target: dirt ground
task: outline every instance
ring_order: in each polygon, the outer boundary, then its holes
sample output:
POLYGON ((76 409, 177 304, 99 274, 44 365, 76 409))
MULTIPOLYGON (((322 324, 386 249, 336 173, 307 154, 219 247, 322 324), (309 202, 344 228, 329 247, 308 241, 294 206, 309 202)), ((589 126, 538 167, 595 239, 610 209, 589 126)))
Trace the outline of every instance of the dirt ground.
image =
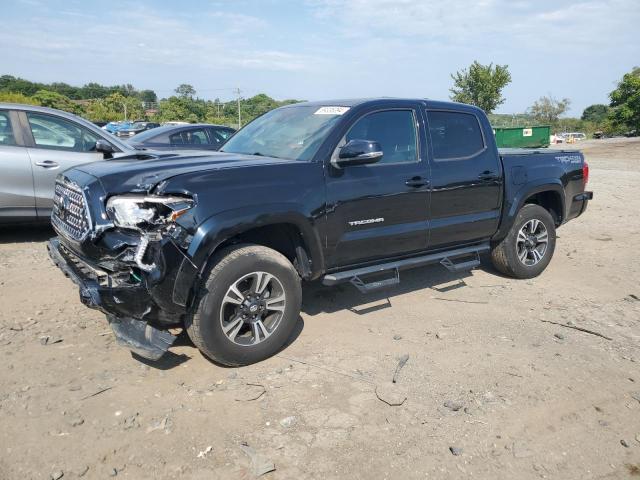
POLYGON ((640 477, 640 140, 616 139, 580 143, 591 166, 590 188, 596 195, 585 214, 560 229, 555 256, 545 274, 528 282, 499 277, 488 265, 459 277, 436 266, 403 273, 400 287, 363 297, 351 285, 333 289, 306 285, 302 318, 296 336, 282 353, 259 364, 234 370, 209 363, 184 336, 162 362, 144 364, 116 345, 103 316, 80 305, 77 288, 49 263, 44 242, 53 233, 45 228, 3 229, 0 240, 0 479, 96 478, 159 479, 248 479, 275 466, 263 479, 460 479, 604 479, 640 477), (400 357, 410 355, 394 386, 391 381, 400 357), (568 324, 597 332, 611 339, 545 322, 568 324))

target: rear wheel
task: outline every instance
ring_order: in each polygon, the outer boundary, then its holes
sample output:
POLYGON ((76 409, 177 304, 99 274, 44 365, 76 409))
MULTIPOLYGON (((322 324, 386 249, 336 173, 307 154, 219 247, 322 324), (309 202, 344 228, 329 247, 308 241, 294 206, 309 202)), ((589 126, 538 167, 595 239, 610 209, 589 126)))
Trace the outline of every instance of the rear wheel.
POLYGON ((491 254, 493 265, 504 274, 517 278, 531 278, 537 276, 544 271, 551 259, 555 249, 556 235, 554 219, 548 211, 539 205, 526 204, 519 212, 507 236, 493 248, 491 254))
POLYGON ((298 319, 301 305, 301 282, 297 272, 289 260, 277 251, 259 245, 239 245, 222 252, 220 258, 208 275, 194 314, 187 322, 187 332, 194 343, 204 355, 222 364, 233 366, 245 365, 265 359, 277 352, 288 340, 298 319))

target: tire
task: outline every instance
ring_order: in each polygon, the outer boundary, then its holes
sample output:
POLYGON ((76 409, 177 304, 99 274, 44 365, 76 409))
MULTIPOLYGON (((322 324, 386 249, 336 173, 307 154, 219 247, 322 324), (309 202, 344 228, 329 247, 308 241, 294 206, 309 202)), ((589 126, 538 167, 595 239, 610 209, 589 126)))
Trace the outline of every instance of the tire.
POLYGON ((519 279, 526 279, 538 276, 545 270, 551 260, 555 249, 556 237, 555 222, 551 214, 541 206, 534 204, 526 204, 520 209, 508 234, 500 243, 494 246, 491 252, 492 262, 495 268, 504 274, 519 279), (546 248, 542 248, 543 242, 538 243, 534 248, 531 244, 539 241, 532 238, 544 238, 543 227, 546 234, 546 248), (537 225, 536 231, 537 235, 533 235, 530 231, 533 225, 537 225), (520 259, 525 252, 524 260, 520 259), (536 224, 535 221, 540 222, 541 226, 536 224))
POLYGON ((187 333, 199 350, 213 361, 229 366, 243 366, 263 360, 278 352, 288 340, 299 318, 302 297, 300 277, 290 261, 277 251, 263 246, 246 244, 231 247, 221 251, 205 279, 204 284, 196 299, 194 313, 185 322, 187 333))

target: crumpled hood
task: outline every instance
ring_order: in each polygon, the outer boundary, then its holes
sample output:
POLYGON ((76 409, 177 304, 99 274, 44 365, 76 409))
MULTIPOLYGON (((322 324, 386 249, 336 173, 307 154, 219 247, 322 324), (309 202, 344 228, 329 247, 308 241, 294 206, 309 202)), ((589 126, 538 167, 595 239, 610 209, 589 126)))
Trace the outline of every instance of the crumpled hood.
POLYGON ((76 169, 98 178, 105 190, 110 193, 133 192, 147 192, 159 183, 172 177, 184 174, 241 167, 279 165, 289 163, 298 163, 294 160, 286 160, 269 157, 220 152, 195 153, 187 155, 178 155, 169 152, 165 154, 159 154, 149 159, 132 158, 126 157, 91 163, 76 167, 76 169))

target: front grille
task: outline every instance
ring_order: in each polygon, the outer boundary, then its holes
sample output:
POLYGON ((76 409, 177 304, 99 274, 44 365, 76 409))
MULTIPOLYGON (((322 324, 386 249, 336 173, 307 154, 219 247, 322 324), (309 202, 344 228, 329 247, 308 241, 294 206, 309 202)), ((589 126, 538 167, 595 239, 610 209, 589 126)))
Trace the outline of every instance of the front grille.
POLYGON ((54 192, 52 222, 54 226, 65 236, 73 240, 82 241, 90 229, 84 197, 81 190, 76 184, 60 178, 56 180, 54 192))

